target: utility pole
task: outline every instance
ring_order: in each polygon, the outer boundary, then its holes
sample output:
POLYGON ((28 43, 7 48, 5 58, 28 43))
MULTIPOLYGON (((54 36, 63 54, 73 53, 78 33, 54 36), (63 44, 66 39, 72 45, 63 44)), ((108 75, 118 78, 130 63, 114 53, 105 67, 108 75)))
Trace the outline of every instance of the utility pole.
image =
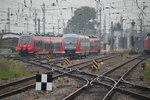
POLYGON ((96 2, 96 15, 97 25, 96 23, 97 27, 97 34, 100 38, 101 36, 101 7, 100 0, 95 0, 96 2))
POLYGON ((143 27, 144 25, 144 17, 146 14, 144 11, 146 7, 149 7, 145 5, 146 3, 147 2, 143 2, 143 6, 141 7, 140 8, 137 1, 137 5, 138 7, 141 11, 138 16, 139 17, 140 25, 140 49, 144 48, 143 47, 143 41, 142 41, 144 37, 145 33, 144 35, 145 31, 145 28, 143 27))
POLYGON ((55 26, 53 26, 53 32, 55 35, 55 26))
POLYGON ((7 32, 10 32, 10 8, 8 8, 7 17, 7 32))
POLYGON ((60 19, 58 19, 58 35, 59 33, 59 25, 60 19))
POLYGON ((96 1, 96 25, 97 29, 96 31, 97 37, 99 35, 98 24, 98 0, 94 0, 96 1))
POLYGON ((99 18, 100 16, 99 21, 100 21, 99 24, 99 33, 100 37, 102 37, 101 34, 102 36, 101 29, 101 15, 102 13, 101 12, 102 8, 101 10, 100 0, 99 1, 99 7, 100 5, 99 10, 99 14, 100 12, 99 18))
POLYGON ((111 22, 111 50, 114 50, 114 31, 113 26, 113 22, 111 22))
POLYGON ((40 34, 40 19, 38 19, 38 34, 40 34))
POLYGON ((26 16, 27 24, 27 33, 29 33, 29 21, 28 16, 26 16))
MULTIPOLYGON (((63 19, 63 29, 65 29, 65 19, 63 19)), ((64 30, 63 33, 64 35, 64 30)))
POLYGON ((121 48, 124 48, 124 43, 123 30, 123 19, 122 15, 120 19, 121 27, 121 48))
POLYGON ((106 14, 104 17, 104 39, 103 37, 104 40, 102 41, 106 42, 106 14))
POLYGON ((34 18, 35 26, 35 33, 37 33, 37 10, 35 8, 35 20, 34 18))
POLYGON ((43 15, 43 33, 45 36, 45 3, 43 3, 43 9, 42 7, 43 15))
POLYGON ((73 7, 71 7, 71 17, 75 16, 72 14, 74 14, 73 11, 73 7))
POLYGON ((130 42, 131 40, 131 47, 134 51, 135 47, 135 43, 134 38, 135 38, 134 33, 135 22, 133 20, 131 23, 132 34, 130 38, 131 38, 130 42))
POLYGON ((143 33, 143 21, 141 17, 140 19, 140 48, 142 49, 143 48, 142 43, 143 45, 142 41, 143 33))

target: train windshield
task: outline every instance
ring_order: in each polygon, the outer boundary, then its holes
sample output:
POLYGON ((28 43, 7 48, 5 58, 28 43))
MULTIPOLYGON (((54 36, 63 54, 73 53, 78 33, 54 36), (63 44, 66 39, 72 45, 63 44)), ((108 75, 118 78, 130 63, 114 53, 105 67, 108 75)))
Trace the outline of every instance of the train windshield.
POLYGON ((65 45, 69 44, 72 45, 76 45, 77 43, 77 38, 75 37, 65 37, 64 39, 64 43, 65 45))
POLYGON ((28 44, 30 41, 31 40, 31 36, 21 36, 20 39, 20 44, 28 44))

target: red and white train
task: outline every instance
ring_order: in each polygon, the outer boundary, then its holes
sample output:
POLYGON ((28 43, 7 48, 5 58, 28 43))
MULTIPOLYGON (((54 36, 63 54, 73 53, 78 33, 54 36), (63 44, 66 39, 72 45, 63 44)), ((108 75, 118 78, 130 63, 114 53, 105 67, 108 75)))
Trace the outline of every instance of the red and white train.
POLYGON ((101 48, 100 47, 100 39, 96 38, 89 38, 88 36, 75 34, 64 34, 63 37, 54 37, 36 36, 21 36, 19 40, 18 41, 18 50, 20 55, 25 56, 29 54, 33 54, 37 52, 43 54, 47 54, 47 53, 51 54, 64 56, 77 57, 81 57, 86 56, 90 54, 96 53, 100 53, 101 48))
POLYGON ((101 49, 100 43, 100 39, 95 37, 96 38, 92 37, 94 38, 90 38, 90 54, 96 54, 100 53, 101 49))
POLYGON ((150 33, 148 34, 147 35, 144 40, 144 52, 146 53, 150 53, 150 33))
POLYGON ((65 55, 69 56, 78 57, 86 56, 90 54, 99 53, 100 53, 100 39, 96 38, 90 38, 87 36, 75 34, 66 34, 63 36, 64 38, 65 54, 65 55))
POLYGON ((73 34, 65 34, 64 36, 63 34, 64 41, 65 51, 65 55, 68 56, 77 57, 75 56, 79 57, 86 56, 88 55, 90 51, 89 52, 90 48, 90 41, 88 36, 73 34))
POLYGON ((64 53, 64 45, 63 38, 61 37, 51 37, 35 36, 21 36, 19 40, 18 41, 18 48, 17 48, 19 52, 19 53, 21 56, 25 56, 29 54, 33 54, 38 52, 38 53, 42 54, 46 54, 48 53, 52 54, 63 55, 64 53))

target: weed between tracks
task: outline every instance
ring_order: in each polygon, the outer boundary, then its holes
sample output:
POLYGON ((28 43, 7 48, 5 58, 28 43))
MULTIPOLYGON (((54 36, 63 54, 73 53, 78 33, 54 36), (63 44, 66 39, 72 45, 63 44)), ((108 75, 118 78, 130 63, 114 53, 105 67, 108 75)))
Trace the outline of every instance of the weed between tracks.
POLYGON ((149 58, 143 62, 146 63, 146 66, 144 70, 141 69, 142 73, 143 71, 144 77, 144 78, 149 79, 150 79, 150 58, 149 58))
POLYGON ((22 66, 20 66, 22 65, 17 62, 13 60, 5 59, 7 58, 0 57, 0 80, 5 80, 11 78, 22 76, 29 76, 32 74, 30 73, 25 72, 22 66))

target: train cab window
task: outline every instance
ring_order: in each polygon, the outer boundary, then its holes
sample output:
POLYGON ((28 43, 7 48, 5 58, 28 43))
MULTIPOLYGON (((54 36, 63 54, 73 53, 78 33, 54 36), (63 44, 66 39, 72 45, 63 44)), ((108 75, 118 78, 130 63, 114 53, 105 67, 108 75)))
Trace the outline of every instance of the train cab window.
POLYGON ((31 40, 31 36, 21 36, 20 39, 20 44, 28 44, 31 40))
POLYGON ((64 40, 64 44, 66 45, 70 44, 75 45, 77 44, 77 38, 73 37, 65 37, 64 40))
POLYGON ((43 46, 43 41, 41 40, 34 40, 34 46, 43 46))

